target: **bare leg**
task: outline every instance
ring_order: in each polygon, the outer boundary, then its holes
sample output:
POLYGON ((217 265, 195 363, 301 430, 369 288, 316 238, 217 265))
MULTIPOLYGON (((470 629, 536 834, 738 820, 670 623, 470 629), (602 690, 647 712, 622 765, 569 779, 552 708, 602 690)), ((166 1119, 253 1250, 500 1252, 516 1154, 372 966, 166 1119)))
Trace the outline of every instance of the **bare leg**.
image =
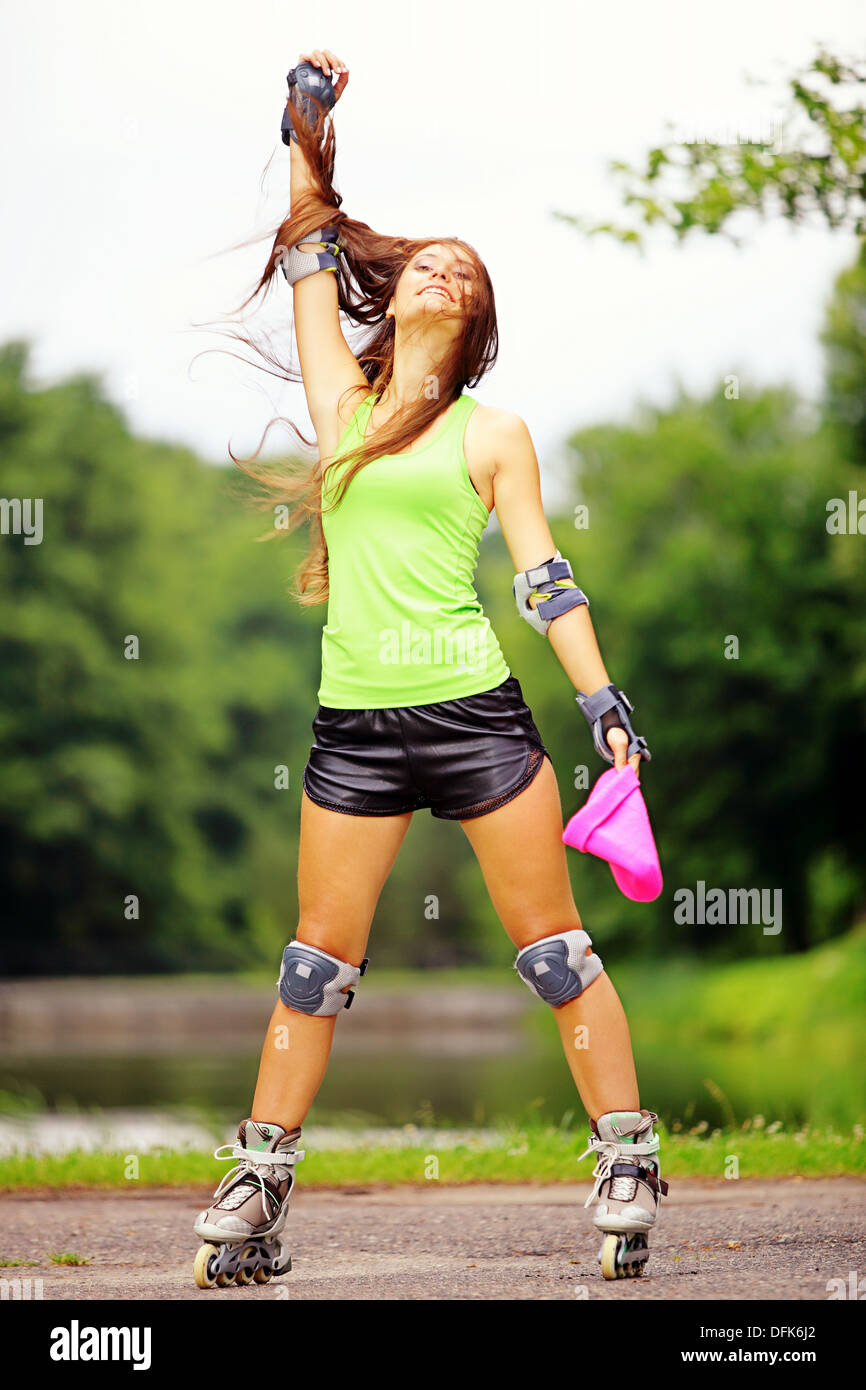
MULTIPOLYGON (((476 855, 494 908, 518 950, 546 936, 582 926, 569 881, 565 847, 561 840, 563 821, 557 782, 550 760, 546 758, 530 785, 504 806, 481 817, 460 821, 476 855)), ((639 1096, 628 1027, 622 1004, 607 974, 603 972, 579 997, 554 1010, 566 1058, 587 1113, 593 1119, 611 1110, 639 1110, 639 1096)))
POLYGON ((553 1010, 560 1033, 566 1058, 587 1113, 593 1119, 612 1110, 631 1111, 641 1109, 628 1025, 622 1004, 609 976, 604 972, 577 998, 553 1010))
MULTIPOLYGON (((411 812, 396 816, 359 816, 331 811, 318 805, 302 792, 298 874, 299 920, 295 938, 359 967, 365 954, 371 923, 381 890, 390 872, 411 819, 411 812)), ((263 1047, 251 1118, 276 1123, 288 1131, 302 1124, 325 1075, 338 1016, 315 1017, 288 1008, 278 999, 271 1018, 263 1047)))

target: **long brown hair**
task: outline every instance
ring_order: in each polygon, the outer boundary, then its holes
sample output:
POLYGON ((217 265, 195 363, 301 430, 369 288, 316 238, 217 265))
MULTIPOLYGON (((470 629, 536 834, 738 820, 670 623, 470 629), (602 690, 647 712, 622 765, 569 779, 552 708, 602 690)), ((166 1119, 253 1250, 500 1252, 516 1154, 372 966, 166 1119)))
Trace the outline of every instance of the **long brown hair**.
MULTIPOLYGON (((239 459, 228 449, 232 461, 261 486, 259 509, 279 510, 280 521, 261 540, 292 532, 305 521, 310 521, 310 547, 295 571, 291 594, 303 607, 325 602, 329 594, 327 551, 321 520, 323 511, 336 507, 358 471, 386 453, 402 453, 468 387, 475 386, 493 365, 499 349, 493 283, 477 251, 461 239, 452 236, 417 239, 384 235, 341 211, 342 196, 333 187, 335 140, 333 126, 321 114, 314 128, 307 124, 292 102, 292 120, 311 175, 312 189, 305 192, 276 231, 271 251, 258 283, 235 312, 239 312, 277 276, 283 284, 281 265, 288 248, 304 241, 316 229, 336 226, 341 248, 337 278, 339 308, 350 322, 372 329, 358 346, 350 345, 371 391, 380 398, 394 371, 395 320, 385 312, 407 263, 417 252, 434 243, 459 247, 476 270, 472 295, 463 298, 464 326, 436 368, 434 390, 391 418, 371 439, 340 455, 340 466, 347 468, 327 508, 322 505, 323 460, 320 456, 312 467, 288 464, 254 465, 271 425, 285 418, 277 415, 266 426, 257 449, 249 458, 239 459)), ((273 374, 289 381, 304 381, 300 370, 243 333, 231 333, 274 367, 273 374)), ((291 421, 286 421, 306 447, 315 447, 291 421)), ((364 391, 359 383, 342 395, 364 391)))

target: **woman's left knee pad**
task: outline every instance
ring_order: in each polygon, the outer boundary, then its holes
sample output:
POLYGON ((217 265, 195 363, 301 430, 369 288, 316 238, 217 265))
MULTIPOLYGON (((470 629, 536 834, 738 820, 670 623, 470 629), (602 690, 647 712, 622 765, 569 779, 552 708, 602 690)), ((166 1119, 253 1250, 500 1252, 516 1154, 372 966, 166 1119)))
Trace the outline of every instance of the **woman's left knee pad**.
POLYGON ((601 959, 594 953, 587 955, 587 949, 592 944, 589 935, 581 929, 573 929, 541 939, 523 948, 516 957, 515 967, 521 977, 537 997, 554 1006, 559 1006, 580 995, 604 969, 601 959))
POLYGON ((351 1006, 354 995, 354 988, 344 992, 347 986, 355 986, 366 971, 368 959, 363 960, 360 967, 356 967, 316 947, 295 940, 285 947, 278 984, 281 1001, 289 1008, 317 1016, 334 1015, 351 1006))

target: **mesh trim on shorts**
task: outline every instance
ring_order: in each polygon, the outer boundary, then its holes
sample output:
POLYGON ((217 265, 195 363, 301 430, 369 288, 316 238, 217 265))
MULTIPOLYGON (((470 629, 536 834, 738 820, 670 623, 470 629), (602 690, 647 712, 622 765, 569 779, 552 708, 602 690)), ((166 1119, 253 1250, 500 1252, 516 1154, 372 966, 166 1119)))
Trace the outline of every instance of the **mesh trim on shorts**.
POLYGON ((480 802, 456 812, 432 812, 439 818, 463 820, 485 814, 504 805, 525 788, 533 778, 545 753, 543 749, 536 747, 531 747, 526 770, 520 782, 509 790, 493 798, 480 802))

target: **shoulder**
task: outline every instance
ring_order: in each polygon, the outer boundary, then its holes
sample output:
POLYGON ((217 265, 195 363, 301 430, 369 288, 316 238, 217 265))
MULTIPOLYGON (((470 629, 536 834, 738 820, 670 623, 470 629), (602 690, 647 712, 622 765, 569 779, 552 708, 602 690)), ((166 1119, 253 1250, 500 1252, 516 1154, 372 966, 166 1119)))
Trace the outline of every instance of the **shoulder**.
POLYGON ((487 467, 494 471, 515 457, 530 455, 534 458, 531 436, 525 420, 515 412, 478 403, 472 412, 467 430, 472 429, 474 444, 487 467))
MULTIPOLYGON (((514 437, 522 431, 529 432, 525 422, 519 415, 514 412, 476 402, 476 407, 473 414, 483 432, 492 437, 514 437)), ((468 398, 474 400, 473 396, 468 398)))

